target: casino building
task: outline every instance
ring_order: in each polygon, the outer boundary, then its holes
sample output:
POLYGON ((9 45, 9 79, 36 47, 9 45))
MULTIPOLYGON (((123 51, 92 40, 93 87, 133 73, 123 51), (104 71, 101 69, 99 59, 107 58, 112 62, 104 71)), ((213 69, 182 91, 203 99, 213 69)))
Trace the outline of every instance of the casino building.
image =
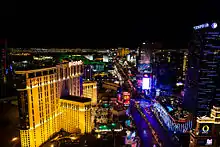
POLYGON ((73 132, 80 129, 81 133, 90 132, 90 121, 91 117, 90 116, 91 100, 86 98, 82 98, 82 81, 83 65, 82 61, 76 61, 74 62, 70 62, 62 63, 53 67, 47 67, 35 69, 27 70, 19 70, 15 71, 16 77, 16 83, 18 94, 18 103, 20 122, 20 130, 21 146, 30 147, 34 147, 42 145, 45 142, 52 137, 55 133, 60 131, 60 129, 64 129, 66 131, 73 132))
POLYGON ((61 128, 68 132, 78 132, 79 129, 80 131, 80 133, 87 133, 91 132, 91 99, 89 98, 74 96, 65 96, 67 97, 62 97, 62 99, 60 99, 61 113, 61 128))
POLYGON ((201 147, 203 146, 216 147, 220 145, 220 140, 219 142, 220 134, 220 107, 217 107, 213 106, 212 110, 211 108, 211 113, 210 117, 202 116, 204 117, 198 117, 197 120, 196 128, 190 133, 190 146, 188 147, 201 147))
POLYGON ((84 81, 83 84, 83 97, 90 98, 91 98, 92 104, 92 105, 96 105, 97 103, 97 82, 93 81, 84 81))

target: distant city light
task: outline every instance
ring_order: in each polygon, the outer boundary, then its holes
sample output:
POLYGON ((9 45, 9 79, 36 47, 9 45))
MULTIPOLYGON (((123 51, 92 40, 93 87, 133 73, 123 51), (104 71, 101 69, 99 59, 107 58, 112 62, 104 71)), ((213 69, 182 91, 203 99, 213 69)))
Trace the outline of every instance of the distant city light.
POLYGON ((146 44, 144 41, 143 44, 146 44))

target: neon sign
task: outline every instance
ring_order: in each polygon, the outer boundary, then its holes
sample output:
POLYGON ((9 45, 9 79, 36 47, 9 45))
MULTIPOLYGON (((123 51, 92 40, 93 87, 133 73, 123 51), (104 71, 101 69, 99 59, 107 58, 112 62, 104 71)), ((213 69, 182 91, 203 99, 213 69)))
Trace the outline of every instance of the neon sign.
POLYGON ((206 125, 202 127, 202 133, 208 134, 206 133, 208 133, 210 128, 208 127, 210 126, 206 125))
POLYGON ((210 24, 207 23, 203 24, 196 26, 192 27, 195 29, 193 30, 196 30, 209 27, 209 25, 210 24))
POLYGON ((196 30, 210 27, 213 29, 217 28, 218 26, 218 25, 215 21, 214 24, 213 22, 210 26, 209 23, 207 23, 196 26, 193 27, 195 31, 196 30))
POLYGON ((69 67, 77 65, 80 65, 84 63, 80 60, 81 61, 76 61, 72 62, 74 61, 70 62, 69 63, 69 67))

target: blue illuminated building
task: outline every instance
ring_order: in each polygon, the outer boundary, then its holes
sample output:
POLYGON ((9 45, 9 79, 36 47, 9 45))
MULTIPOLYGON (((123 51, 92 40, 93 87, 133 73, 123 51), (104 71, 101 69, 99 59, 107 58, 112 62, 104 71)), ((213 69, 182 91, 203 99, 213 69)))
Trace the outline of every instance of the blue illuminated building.
POLYGON ((194 31, 194 37, 190 44, 189 48, 188 65, 188 69, 186 79, 185 87, 185 91, 183 103, 186 108, 196 116, 200 116, 209 115, 211 110, 212 106, 220 104, 220 22, 209 22, 211 23, 206 23, 193 27, 194 31))
POLYGON ((154 103, 152 108, 155 115, 161 124, 161 125, 165 126, 168 130, 174 133, 186 133, 190 130, 192 129, 192 121, 191 116, 188 112, 184 111, 175 110, 170 106, 165 106, 165 107, 158 102, 157 102, 155 103, 154 103))

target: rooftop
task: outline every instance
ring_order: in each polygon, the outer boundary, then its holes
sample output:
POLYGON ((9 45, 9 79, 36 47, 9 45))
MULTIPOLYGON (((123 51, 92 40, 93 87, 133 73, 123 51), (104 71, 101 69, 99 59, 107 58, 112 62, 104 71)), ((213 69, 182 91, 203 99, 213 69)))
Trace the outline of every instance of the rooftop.
POLYGON ((74 101, 77 102, 86 103, 87 102, 91 102, 91 100, 92 99, 78 96, 73 96, 69 95, 67 96, 61 97, 61 99, 74 101))
POLYGON ((24 63, 17 63, 13 65, 14 70, 17 71, 22 71, 35 70, 39 69, 48 68, 54 67, 58 64, 55 62, 49 62, 43 61, 45 62, 31 63, 30 62, 24 63))
POLYGON ((188 120, 191 114, 189 112, 178 106, 172 105, 168 103, 159 102, 167 112, 175 121, 188 120))

